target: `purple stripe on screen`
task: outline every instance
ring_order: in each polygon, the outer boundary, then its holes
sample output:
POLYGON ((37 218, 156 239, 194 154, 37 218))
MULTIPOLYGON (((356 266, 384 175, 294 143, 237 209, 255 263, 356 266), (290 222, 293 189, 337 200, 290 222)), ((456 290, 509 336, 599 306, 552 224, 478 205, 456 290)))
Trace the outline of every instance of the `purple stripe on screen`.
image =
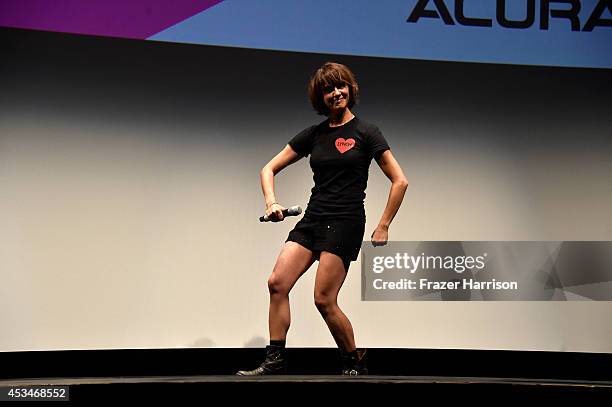
POLYGON ((56 1, 42 0, 0 0, 0 26, 51 31, 129 38, 144 39, 209 8, 224 0, 91 0, 87 1, 79 0, 60 0, 56 1))

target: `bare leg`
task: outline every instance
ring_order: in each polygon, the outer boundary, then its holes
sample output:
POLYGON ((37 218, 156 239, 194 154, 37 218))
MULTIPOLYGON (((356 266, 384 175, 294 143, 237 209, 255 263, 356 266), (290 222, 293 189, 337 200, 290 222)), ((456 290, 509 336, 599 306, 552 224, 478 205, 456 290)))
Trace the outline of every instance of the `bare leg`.
POLYGON ((333 337, 339 348, 346 352, 350 352, 356 349, 353 330, 352 326, 349 320, 339 307, 337 303, 337 297, 340 289, 347 275, 342 259, 337 255, 323 251, 321 253, 315 281, 315 304, 328 326, 333 337))
POLYGON ((285 340, 291 321, 290 314, 289 293, 292 288, 301 275, 311 266, 314 261, 313 252, 295 242, 290 241, 286 242, 278 257, 272 273, 268 280, 268 286, 270 295, 269 318, 269 328, 270 340, 285 340))

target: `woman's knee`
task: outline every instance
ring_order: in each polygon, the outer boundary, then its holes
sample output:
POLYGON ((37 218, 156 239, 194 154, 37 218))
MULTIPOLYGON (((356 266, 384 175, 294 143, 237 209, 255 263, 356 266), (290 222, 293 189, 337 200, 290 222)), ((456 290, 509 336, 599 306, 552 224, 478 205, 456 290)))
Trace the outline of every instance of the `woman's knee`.
POLYGON ((270 294, 276 294, 287 295, 288 293, 287 285, 284 283, 283 279, 279 277, 278 273, 272 273, 268 279, 268 289, 270 294))
POLYGON ((322 292, 315 292, 314 301, 316 307, 323 316, 330 312, 336 305, 336 299, 332 296, 326 293, 322 292))

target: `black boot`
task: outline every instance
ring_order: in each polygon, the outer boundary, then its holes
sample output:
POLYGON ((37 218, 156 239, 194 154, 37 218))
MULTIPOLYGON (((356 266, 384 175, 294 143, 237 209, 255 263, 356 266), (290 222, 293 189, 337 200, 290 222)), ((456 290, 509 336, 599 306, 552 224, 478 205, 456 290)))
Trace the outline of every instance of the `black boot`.
POLYGON ((348 375, 352 376, 363 375, 368 375, 368 370, 366 366, 366 349, 361 349, 356 351, 357 355, 340 350, 342 362, 342 375, 348 375))
POLYGON ((274 375, 286 374, 287 367, 286 358, 286 351, 284 347, 269 345, 266 348, 266 357, 259 367, 253 370, 247 371, 240 371, 235 374, 243 376, 274 375))

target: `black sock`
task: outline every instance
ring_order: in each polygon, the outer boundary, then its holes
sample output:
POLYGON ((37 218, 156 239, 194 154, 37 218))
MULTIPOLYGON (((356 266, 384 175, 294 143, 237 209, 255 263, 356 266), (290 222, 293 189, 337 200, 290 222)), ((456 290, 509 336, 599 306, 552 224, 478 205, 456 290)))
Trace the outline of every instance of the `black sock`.
POLYGON ((356 349, 353 351, 348 353, 348 354, 352 359, 357 360, 358 360, 358 353, 356 349))
POLYGON ((286 344, 286 340, 270 340, 270 345, 273 346, 284 348, 285 348, 286 344))

